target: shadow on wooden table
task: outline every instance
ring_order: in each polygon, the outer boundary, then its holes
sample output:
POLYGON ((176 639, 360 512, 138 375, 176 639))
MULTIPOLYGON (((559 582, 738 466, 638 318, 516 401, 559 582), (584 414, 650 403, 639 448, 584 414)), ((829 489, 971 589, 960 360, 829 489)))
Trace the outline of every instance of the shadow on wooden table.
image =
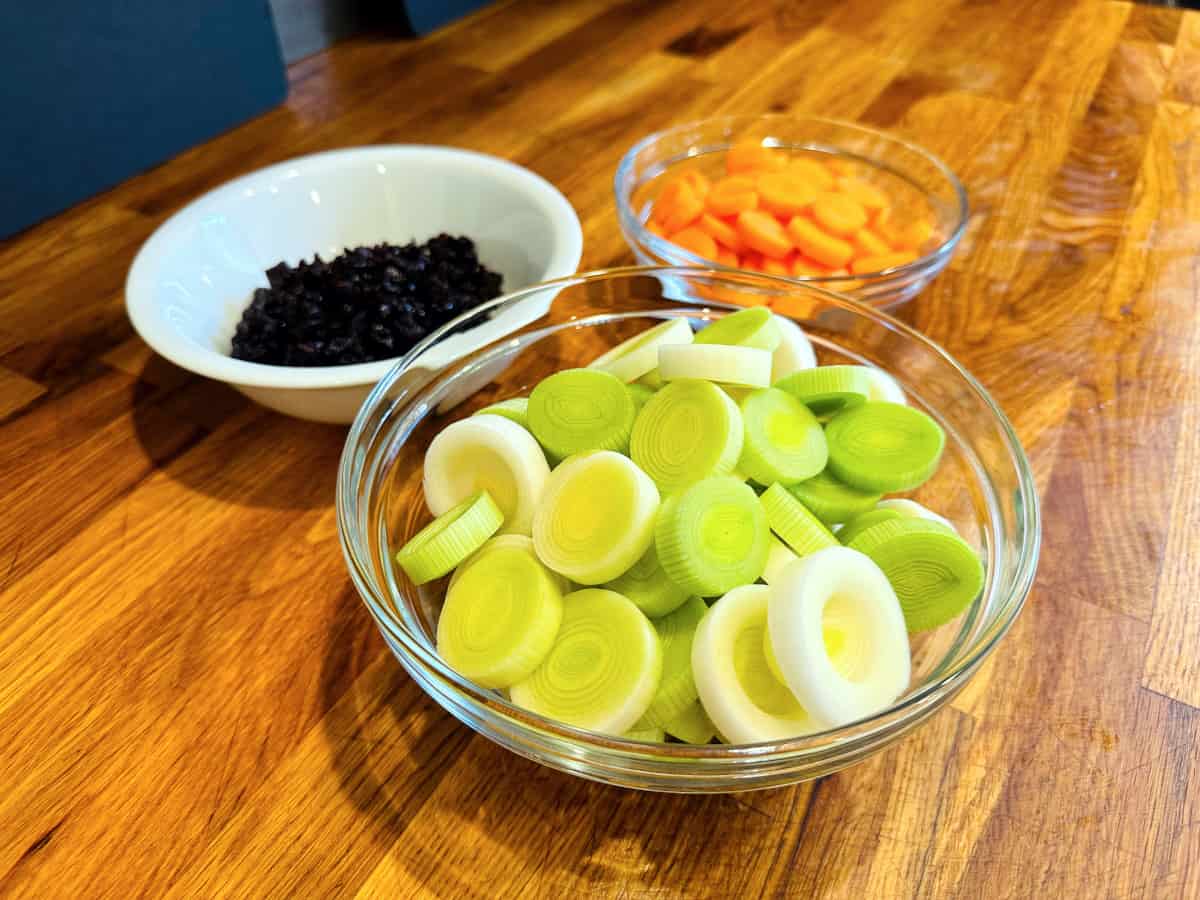
MULTIPOLYGON (((344 631, 342 646, 329 648, 322 678, 326 714, 322 721, 342 794, 368 822, 354 824, 372 839, 351 865, 364 882, 363 896, 387 896, 418 884, 438 896, 568 896, 582 890, 619 893, 627 888, 704 896, 751 896, 773 891, 785 883, 803 850, 803 823, 814 792, 813 784, 750 794, 689 796, 644 793, 603 785, 559 773, 526 760, 471 732, 427 697, 380 642, 364 610, 360 626, 344 631), (361 673, 347 685, 346 668, 359 666, 361 673)), ((850 871, 840 867, 806 889, 815 896, 836 888, 850 871)), ((345 602, 360 603, 351 589, 345 602)))
POLYGON ((137 438, 148 460, 159 472, 198 493, 243 506, 301 510, 333 505, 338 462, 346 433, 346 428, 301 421, 264 410, 224 384, 188 374, 156 355, 149 355, 131 390, 130 404, 137 438))

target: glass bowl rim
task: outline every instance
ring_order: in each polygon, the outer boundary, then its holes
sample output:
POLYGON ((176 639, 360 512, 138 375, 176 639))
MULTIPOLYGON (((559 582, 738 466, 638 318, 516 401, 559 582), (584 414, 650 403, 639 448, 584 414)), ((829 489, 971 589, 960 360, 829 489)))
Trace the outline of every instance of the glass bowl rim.
MULTIPOLYGON (((649 248, 661 260, 678 255, 684 262, 678 264, 705 268, 723 272, 753 272, 749 270, 715 263, 648 231, 636 215, 622 189, 622 184, 630 175, 637 155, 663 139, 698 128, 738 123, 781 122, 812 122, 844 128, 897 144, 925 159, 946 179, 957 200, 957 218, 949 236, 936 248, 908 263, 874 272, 831 276, 770 276, 797 283, 835 288, 842 284, 876 278, 875 284, 884 284, 922 275, 944 266, 965 232, 969 215, 969 204, 966 189, 950 167, 935 154, 916 143, 889 132, 841 119, 819 116, 797 116, 784 113, 757 115, 730 115, 695 120, 651 133, 632 145, 619 162, 613 181, 613 187, 619 221, 623 229, 640 244, 649 248)), ((875 160, 869 160, 874 167, 895 171, 875 160)))
MULTIPOLYGON (((871 306, 812 284, 799 285, 790 279, 726 269, 656 266, 628 266, 592 270, 547 281, 500 297, 472 309, 431 333, 402 357, 366 398, 350 429, 339 462, 335 502, 339 541, 353 584, 393 652, 402 646, 408 662, 451 686, 458 700, 472 706, 474 714, 492 718, 500 712, 522 733, 545 736, 595 750, 635 757, 689 761, 767 762, 787 757, 808 758, 875 738, 922 711, 929 702, 939 704, 964 685, 1004 637, 1024 607, 1036 573, 1041 541, 1040 503, 1031 466, 1010 421, 979 381, 941 346, 904 323, 871 306), (1019 490, 1018 521, 1024 539, 1017 549, 1011 582, 1003 598, 1002 613, 987 629, 984 637, 956 665, 882 711, 836 728, 791 738, 747 744, 692 745, 644 742, 582 729, 526 710, 464 678, 448 666, 433 649, 423 646, 388 608, 392 599, 370 575, 370 564, 355 538, 366 540, 354 527, 350 498, 356 494, 360 473, 354 463, 364 439, 375 441, 379 431, 365 434, 375 409, 407 368, 429 347, 465 319, 546 291, 620 278, 671 276, 683 277, 706 276, 778 290, 809 290, 853 314, 870 318, 941 358, 987 408, 999 431, 1016 474, 1019 490)), ((695 305, 697 316, 705 310, 735 311, 737 307, 714 302, 695 305)), ((546 327, 551 332, 574 326, 574 320, 546 327)), ((665 312, 650 309, 622 314, 629 317, 665 312)))

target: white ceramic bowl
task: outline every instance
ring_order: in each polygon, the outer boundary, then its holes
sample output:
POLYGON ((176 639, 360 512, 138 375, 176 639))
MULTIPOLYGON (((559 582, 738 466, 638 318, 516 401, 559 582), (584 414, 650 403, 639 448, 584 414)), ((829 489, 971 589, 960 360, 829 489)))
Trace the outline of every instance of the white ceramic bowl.
MULTIPOLYGON (((464 150, 416 145, 379 145, 319 153, 271 166, 234 180, 193 201, 158 228, 140 249, 126 280, 126 307, 134 328, 156 352, 185 369, 227 383, 259 403, 286 414, 322 422, 350 423, 371 387, 396 363, 395 359, 346 366, 308 367, 271 366, 233 359, 229 354, 233 332, 256 287, 267 287, 266 270, 282 260, 292 265, 317 253, 327 260, 356 245, 423 241, 441 232, 472 238, 482 263, 503 276, 503 293, 574 273, 581 257, 582 233, 578 218, 564 196, 542 177, 504 160, 464 150)), ((550 298, 533 299, 527 306, 513 309, 453 338, 433 365, 440 366, 544 314, 550 298)))

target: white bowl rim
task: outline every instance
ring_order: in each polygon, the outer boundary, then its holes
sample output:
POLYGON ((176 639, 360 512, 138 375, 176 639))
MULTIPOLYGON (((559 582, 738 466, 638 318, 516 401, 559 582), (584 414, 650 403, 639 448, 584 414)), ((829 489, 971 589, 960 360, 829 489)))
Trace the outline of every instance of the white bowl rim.
POLYGON ((518 182, 562 230, 563 244, 556 249, 538 282, 574 274, 582 256, 582 228, 576 212, 564 195, 545 178, 518 164, 491 155, 459 148, 419 144, 379 144, 335 149, 296 157, 255 170, 227 181, 196 198, 166 219, 141 246, 128 272, 125 285, 125 308, 135 331, 156 352, 173 363, 196 374, 241 386, 306 390, 350 387, 378 382, 404 355, 352 365, 315 367, 277 366, 239 360, 184 340, 151 312, 152 281, 156 273, 160 248, 175 236, 204 206, 260 180, 285 174, 290 169, 326 170, 363 157, 397 159, 427 157, 453 159, 468 165, 490 168, 518 182))

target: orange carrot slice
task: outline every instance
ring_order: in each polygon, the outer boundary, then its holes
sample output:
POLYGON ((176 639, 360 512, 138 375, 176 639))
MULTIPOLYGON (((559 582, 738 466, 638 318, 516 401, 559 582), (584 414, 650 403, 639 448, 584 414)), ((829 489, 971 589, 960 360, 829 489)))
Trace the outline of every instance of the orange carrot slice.
POLYGON ((762 254, 754 250, 748 250, 741 255, 739 264, 740 268, 761 272, 763 266, 764 258, 762 254))
POLYGON ((899 249, 916 251, 923 247, 934 235, 934 227, 928 219, 918 219, 896 232, 896 238, 893 244, 899 249))
POLYGON ((693 170, 691 170, 679 176, 681 180, 690 185, 701 199, 705 197, 711 188, 711 182, 703 173, 693 170))
POLYGON ((652 219, 645 223, 646 230, 655 235, 662 238, 666 238, 666 234, 661 225, 652 219))
POLYGON ((851 237, 851 242, 855 248, 857 256, 881 256, 892 252, 891 246, 881 237, 870 229, 864 228, 854 233, 851 237))
POLYGON ((832 156, 824 161, 826 166, 834 176, 852 176, 854 172, 854 164, 848 160, 841 157, 832 156))
POLYGON ((717 250, 716 260, 719 264, 733 268, 739 268, 739 258, 737 254, 725 247, 718 245, 717 250))
POLYGON ((678 246, 708 260, 715 260, 717 256, 717 250, 716 243, 710 235, 696 227, 688 227, 672 234, 669 239, 678 246))
POLYGON ((755 186, 755 181, 752 177, 739 175, 727 177, 716 182, 706 197, 707 210, 717 216, 734 216, 743 211, 756 208, 758 204, 758 196, 755 186))
POLYGON ((748 210, 739 214, 737 221, 737 230, 747 245, 767 257, 780 258, 787 256, 793 250, 793 244, 786 231, 779 221, 768 213, 758 210, 748 210))
POLYGON ((834 176, 827 167, 817 160, 806 157, 792 159, 788 166, 790 171, 811 184, 819 191, 831 190, 835 184, 834 176))
POLYGON ((795 172, 790 170, 760 174, 757 181, 760 204, 762 208, 779 216, 789 217, 801 213, 810 206, 817 193, 817 189, 808 181, 795 172))
POLYGON ((676 203, 679 195, 684 186, 684 182, 680 179, 672 179, 665 184, 658 194, 654 202, 651 214, 651 220, 661 224, 665 222, 676 203))
POLYGON ((783 276, 791 276, 792 272, 792 261, 790 257, 781 259, 775 259, 764 256, 762 268, 762 271, 767 274, 783 276))
MULTIPOLYGON (((746 245, 733 225, 707 212, 702 214, 696 226, 707 233, 720 245, 736 253, 742 251, 746 245)), ((890 247, 885 247, 884 253, 890 251, 890 247)))
POLYGON ((828 275, 830 271, 828 267, 823 266, 815 261, 799 253, 792 259, 791 270, 791 274, 795 277, 820 277, 828 275))
POLYGON ((876 256, 861 257, 851 262, 850 271, 855 274, 863 274, 876 272, 901 266, 913 261, 917 258, 917 253, 909 251, 900 251, 884 255, 876 256))
POLYGON ((817 300, 803 292, 797 291, 792 293, 775 295, 772 299, 770 305, 772 310, 778 314, 802 320, 811 318, 817 310, 817 300))
POLYGON ((685 228, 698 219, 704 209, 704 202, 689 183, 681 183, 679 188, 675 195, 674 201, 660 221, 667 233, 673 234, 685 228))
POLYGON ((890 206, 887 196, 876 186, 860 179, 852 178, 841 178, 837 184, 838 190, 858 202, 867 213, 870 219, 874 220, 878 213, 890 206))
POLYGON ((826 230, 838 236, 849 236, 864 227, 868 220, 866 212, 856 200, 843 194, 828 191, 819 193, 813 200, 811 212, 813 219, 826 230))
POLYGON ((745 141, 732 145, 726 154, 726 170, 730 174, 779 170, 787 166, 787 158, 783 151, 766 147, 755 141, 745 141))
POLYGON ((807 257, 831 268, 843 267, 852 257, 855 250, 850 243, 827 233, 812 221, 803 216, 794 217, 788 226, 787 231, 795 245, 807 257))

